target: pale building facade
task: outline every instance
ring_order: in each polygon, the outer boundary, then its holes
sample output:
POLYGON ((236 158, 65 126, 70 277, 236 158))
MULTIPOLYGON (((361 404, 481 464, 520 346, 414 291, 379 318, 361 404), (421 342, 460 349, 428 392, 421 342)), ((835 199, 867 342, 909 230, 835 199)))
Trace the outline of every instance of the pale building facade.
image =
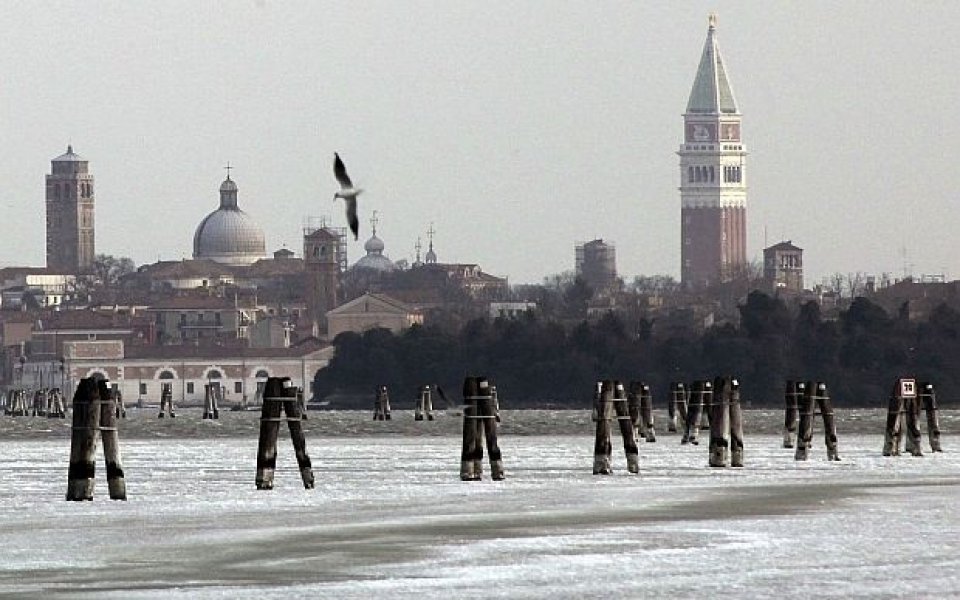
POLYGON ((395 333, 399 333, 415 324, 423 324, 423 315, 404 303, 383 294, 367 293, 326 313, 329 330, 328 336, 331 340, 341 333, 348 331, 359 333, 376 328, 383 328, 395 333))
MULTIPOLYGON (((120 340, 108 341, 77 341, 65 343, 62 381, 66 389, 73 389, 81 378, 100 376, 117 385, 127 402, 142 400, 155 403, 159 400, 162 384, 169 385, 176 403, 196 404, 203 401, 205 385, 212 384, 224 389, 224 406, 257 401, 257 391, 268 377, 290 377, 294 385, 309 391, 316 372, 327 366, 333 355, 333 347, 312 341, 291 348, 211 348, 184 346, 127 346, 120 340)), ((33 379, 38 370, 28 363, 23 370, 25 387, 38 387, 40 382, 33 379)), ((58 368, 60 363, 49 363, 48 368, 58 368)))

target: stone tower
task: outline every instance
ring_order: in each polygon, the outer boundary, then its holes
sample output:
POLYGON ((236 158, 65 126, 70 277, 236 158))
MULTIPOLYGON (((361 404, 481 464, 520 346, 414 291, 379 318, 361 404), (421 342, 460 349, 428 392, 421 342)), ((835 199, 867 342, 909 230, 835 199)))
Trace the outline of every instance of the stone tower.
POLYGON ((716 18, 711 14, 706 42, 684 116, 685 135, 679 151, 681 175, 681 281, 687 288, 698 288, 730 280, 746 267, 746 181, 745 158, 747 154, 741 138, 741 117, 716 40, 716 18))
POLYGON ((93 265, 95 253, 94 236, 94 177, 89 173, 88 161, 73 152, 72 146, 68 145, 66 153, 51 160, 51 174, 46 175, 46 265, 51 271, 76 274, 90 271, 93 265))
POLYGON ((326 312, 338 306, 338 287, 341 273, 346 262, 345 249, 345 231, 331 227, 321 226, 316 228, 307 227, 304 231, 304 250, 303 254, 306 282, 305 293, 309 320, 313 335, 318 336, 327 333, 326 312))

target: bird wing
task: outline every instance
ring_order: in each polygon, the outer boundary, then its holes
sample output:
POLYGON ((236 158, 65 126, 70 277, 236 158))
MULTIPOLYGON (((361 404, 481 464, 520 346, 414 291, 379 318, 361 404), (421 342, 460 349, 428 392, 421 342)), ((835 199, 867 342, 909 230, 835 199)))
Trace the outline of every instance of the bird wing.
POLYGON ((359 224, 357 214, 357 203, 356 196, 352 198, 344 198, 346 205, 346 215, 349 226, 356 240, 358 239, 359 224))
POLYGON ((346 171, 345 165, 337 153, 335 153, 334 172, 336 178, 342 188, 349 189, 353 187, 353 185, 346 171))

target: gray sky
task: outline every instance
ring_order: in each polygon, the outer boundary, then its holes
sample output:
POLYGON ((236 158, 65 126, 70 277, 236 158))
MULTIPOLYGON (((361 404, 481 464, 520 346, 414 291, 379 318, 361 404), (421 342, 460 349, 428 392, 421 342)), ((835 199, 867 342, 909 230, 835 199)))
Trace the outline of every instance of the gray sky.
POLYGON ((332 153, 339 150, 356 182, 369 191, 360 199, 361 235, 349 248, 351 262, 361 257, 371 209, 381 213, 380 233, 390 259, 413 258, 415 239, 434 221, 440 261, 478 263, 488 272, 526 283, 573 267, 573 242, 601 237, 615 243, 621 275, 680 273, 678 148, 685 106, 705 38, 709 11, 718 11, 718 40, 744 119, 744 139, 748 149, 748 254, 759 257, 765 240, 791 239, 804 249, 808 284, 835 271, 904 272, 904 254, 914 273, 960 274, 958 190, 960 175, 951 158, 960 137, 959 2, 383 2, 305 3, 268 0, 128 2, 18 2, 6 1, 0 41, 0 133, 5 149, 0 171, 3 230, 0 265, 44 264, 44 175, 69 142, 89 161, 97 182, 97 252, 132 256, 139 263, 191 256, 193 228, 216 205, 227 160, 240 189, 239 202, 265 229, 268 252, 285 245, 300 254, 303 216, 327 214, 344 226, 342 204, 333 205, 332 153))

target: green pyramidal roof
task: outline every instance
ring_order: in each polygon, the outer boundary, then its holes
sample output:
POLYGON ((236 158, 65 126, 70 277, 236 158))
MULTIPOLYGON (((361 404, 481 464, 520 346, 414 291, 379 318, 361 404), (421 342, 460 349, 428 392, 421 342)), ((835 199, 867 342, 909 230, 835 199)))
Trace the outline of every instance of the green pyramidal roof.
POLYGON ((711 16, 707 37, 694 83, 688 102, 686 112, 703 114, 738 113, 737 106, 716 41, 715 30, 715 18, 711 16))

